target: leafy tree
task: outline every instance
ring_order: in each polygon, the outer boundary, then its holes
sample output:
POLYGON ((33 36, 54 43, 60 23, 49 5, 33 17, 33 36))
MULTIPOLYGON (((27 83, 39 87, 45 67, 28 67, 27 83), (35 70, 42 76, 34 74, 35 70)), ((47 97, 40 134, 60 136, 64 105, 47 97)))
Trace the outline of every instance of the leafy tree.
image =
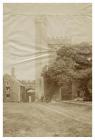
POLYGON ((54 83, 54 85, 59 86, 59 87, 64 85, 69 83, 70 81, 72 84, 72 80, 79 80, 81 84, 80 89, 84 90, 85 100, 89 100, 91 97, 91 95, 88 88, 88 84, 90 79, 91 79, 92 75, 92 57, 91 59, 92 53, 91 48, 92 48, 90 44, 86 43, 80 43, 82 44, 67 46, 63 46, 62 48, 58 49, 56 53, 57 53, 57 57, 55 61, 55 62, 48 66, 48 69, 45 69, 44 67, 43 73, 44 74, 42 74, 47 81, 48 82, 54 83))

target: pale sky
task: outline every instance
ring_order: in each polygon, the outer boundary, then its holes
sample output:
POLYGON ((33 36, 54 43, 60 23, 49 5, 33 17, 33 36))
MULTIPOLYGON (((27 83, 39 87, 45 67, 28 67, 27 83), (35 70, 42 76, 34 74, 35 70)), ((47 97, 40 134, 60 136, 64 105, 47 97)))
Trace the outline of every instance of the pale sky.
MULTIPOLYGON (((35 18, 38 16, 46 16, 47 20, 47 27, 46 25, 47 33, 47 37, 50 38, 55 37, 68 38, 72 40, 72 43, 91 42, 92 38, 92 10, 91 4, 85 4, 87 3, 83 4, 4 4, 4 73, 10 73, 11 69, 11 67, 15 67, 16 71, 16 75, 17 79, 23 80, 21 79, 31 80, 35 79, 35 61, 32 60, 34 54, 33 53, 39 51, 35 49, 35 37, 36 39, 35 32, 35 18), (26 60, 28 61, 23 61, 26 60), (21 62, 20 64, 18 63, 21 62)), ((46 59, 42 59, 44 65, 48 59, 44 58, 46 59)), ((36 68, 39 67, 39 63, 36 68)))

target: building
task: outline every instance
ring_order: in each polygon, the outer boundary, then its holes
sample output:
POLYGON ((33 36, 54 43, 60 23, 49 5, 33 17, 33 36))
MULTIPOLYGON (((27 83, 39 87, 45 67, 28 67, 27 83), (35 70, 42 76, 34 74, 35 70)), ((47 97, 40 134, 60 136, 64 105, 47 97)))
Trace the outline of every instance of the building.
POLYGON ((14 75, 13 68, 12 70, 12 75, 6 74, 4 74, 3 79, 3 101, 6 102, 10 101, 13 102, 22 102, 25 100, 25 96, 24 98, 25 94, 26 90, 25 92, 25 86, 16 79, 14 75))
MULTIPOLYGON (((70 45, 72 44, 71 39, 67 37, 68 38, 64 37, 63 38, 61 37, 47 38, 47 32, 46 17, 44 16, 40 16, 42 17, 37 17, 35 21, 35 38, 36 36, 35 43, 36 47, 41 51, 43 51, 43 47, 44 48, 50 51, 51 55, 49 55, 48 60, 48 62, 44 64, 41 58, 35 62, 35 67, 36 73, 35 78, 36 76, 35 85, 35 95, 37 99, 41 99, 43 97, 47 94, 49 94, 49 90, 51 86, 50 82, 48 85, 47 82, 41 76, 42 71, 45 65, 49 66, 54 60, 56 57, 56 50, 65 45, 69 46, 70 45)), ((52 98, 54 98, 56 100, 64 100, 73 99, 79 96, 80 97, 82 97, 84 93, 83 93, 82 89, 80 93, 79 94, 80 84, 80 75, 79 78, 75 78, 72 82, 73 83, 65 83, 61 89, 57 89, 55 92, 55 96, 54 94, 52 98)), ((82 61, 84 61, 86 62, 89 57, 89 51, 84 49, 83 48, 79 55, 81 55, 81 60, 77 60, 81 62, 80 63, 82 63, 82 61), (86 56, 84 58, 85 60, 82 60, 83 59, 82 55, 86 56)), ((90 60, 91 58, 91 53, 90 55, 90 60)), ((83 65, 88 65, 84 63, 83 65)), ((86 44, 85 47, 86 49, 86 44)))
MULTIPOLYGON (((38 16, 40 17, 36 17, 35 22, 35 45, 37 50, 39 50, 39 52, 43 51, 43 47, 44 48, 48 49, 47 40, 47 27, 46 22, 47 24, 46 17, 42 16, 38 16)), ((35 63, 35 73, 36 71, 35 78, 35 92, 36 96, 35 94, 37 100, 41 99, 42 96, 44 96, 44 86, 43 77, 41 77, 42 70, 44 65, 44 63, 42 59, 43 58, 40 58, 36 60, 35 63)))
MULTIPOLYGON (((35 46, 37 49, 38 50, 39 48, 39 51, 43 51, 43 49, 44 47, 46 51, 47 49, 47 53, 46 58, 44 56, 45 60, 47 57, 47 61, 45 64, 42 58, 37 59, 35 62, 35 88, 36 99, 38 99, 38 100, 42 98, 40 97, 43 97, 46 91, 45 92, 44 84, 44 80, 42 76, 41 75, 43 68, 45 65, 49 65, 54 60, 56 56, 56 52, 55 54, 56 49, 62 46, 64 41, 64 38, 63 40, 59 38, 55 38, 49 39, 47 35, 47 17, 43 16, 38 16, 40 17, 36 17, 35 22, 35 46)), ((66 43, 66 38, 65 41, 66 43)))

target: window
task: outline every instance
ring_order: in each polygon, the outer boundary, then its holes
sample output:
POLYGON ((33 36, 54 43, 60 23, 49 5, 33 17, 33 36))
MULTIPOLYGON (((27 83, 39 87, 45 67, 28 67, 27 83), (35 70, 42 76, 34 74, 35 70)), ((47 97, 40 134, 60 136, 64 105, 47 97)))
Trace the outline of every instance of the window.
POLYGON ((6 97, 10 97, 10 94, 6 94, 6 97))

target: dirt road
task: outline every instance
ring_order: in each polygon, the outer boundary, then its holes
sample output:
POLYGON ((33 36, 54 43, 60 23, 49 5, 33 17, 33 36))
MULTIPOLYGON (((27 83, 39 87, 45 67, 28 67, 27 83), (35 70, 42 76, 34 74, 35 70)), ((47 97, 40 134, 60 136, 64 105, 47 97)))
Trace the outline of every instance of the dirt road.
POLYGON ((78 105, 65 103, 61 102, 63 103, 4 103, 4 136, 17 136, 21 137, 28 136, 26 137, 37 136, 61 136, 65 137, 74 136, 74 137, 79 136, 86 137, 91 136, 91 106, 78 105))

